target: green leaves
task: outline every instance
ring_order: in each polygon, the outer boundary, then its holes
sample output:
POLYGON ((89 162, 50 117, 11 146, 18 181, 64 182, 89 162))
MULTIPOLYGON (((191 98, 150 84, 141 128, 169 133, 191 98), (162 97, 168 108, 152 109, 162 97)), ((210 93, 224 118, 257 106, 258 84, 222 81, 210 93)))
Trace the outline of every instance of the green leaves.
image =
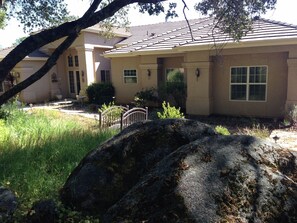
POLYGON ((159 119, 163 119, 180 118, 185 118, 184 114, 180 111, 180 108, 177 108, 173 106, 169 106, 171 105, 167 102, 167 104, 164 100, 162 104, 163 112, 161 113, 162 112, 157 112, 157 115, 159 119))
POLYGON ((230 35, 234 40, 238 41, 250 31, 252 27, 252 23, 255 17, 257 17, 261 14, 266 12, 267 10, 274 9, 277 0, 203 0, 194 7, 204 15, 209 15, 213 17, 217 21, 216 28, 218 28, 224 32, 230 35))
POLYGON ((6 16, 11 17, 17 18, 24 26, 24 31, 31 31, 36 28, 46 28, 58 25, 68 21, 68 17, 69 13, 67 10, 67 6, 64 2, 64 0, 6 0, 4 7, 6 14, 6 16))
POLYGON ((2 9, 0 9, 0 29, 3 29, 5 27, 6 23, 6 15, 4 10, 2 9))

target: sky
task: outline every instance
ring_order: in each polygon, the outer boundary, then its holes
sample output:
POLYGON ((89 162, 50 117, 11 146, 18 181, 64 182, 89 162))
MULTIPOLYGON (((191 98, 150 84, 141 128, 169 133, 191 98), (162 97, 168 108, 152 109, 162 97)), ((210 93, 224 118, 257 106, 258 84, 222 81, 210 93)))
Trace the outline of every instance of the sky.
MULTIPOLYGON (((296 15, 297 1, 295 0, 278 0, 277 2, 276 9, 267 13, 268 14, 261 16, 268 19, 275 20, 288 23, 297 25, 297 13, 296 15)), ((2 48, 11 46, 17 38, 29 35, 24 33, 22 28, 16 20, 12 18, 4 30, 0 30, 0 46, 2 48)), ((129 17, 132 26, 156 23, 165 21, 165 15, 154 16, 150 16, 146 14, 142 14, 136 9, 132 6, 130 10, 129 17)), ((81 16, 87 9, 89 5, 90 0, 64 0, 68 4, 69 10, 73 15, 81 16), (77 1, 74 5, 73 1, 77 1)), ((188 19, 199 18, 203 16, 193 9, 194 5, 199 0, 186 0, 189 8, 186 12, 188 19)), ((181 6, 177 10, 179 17, 174 19, 170 19, 169 21, 174 21, 184 19, 181 6)), ((182 5, 180 0, 175 0, 180 6, 182 5)))

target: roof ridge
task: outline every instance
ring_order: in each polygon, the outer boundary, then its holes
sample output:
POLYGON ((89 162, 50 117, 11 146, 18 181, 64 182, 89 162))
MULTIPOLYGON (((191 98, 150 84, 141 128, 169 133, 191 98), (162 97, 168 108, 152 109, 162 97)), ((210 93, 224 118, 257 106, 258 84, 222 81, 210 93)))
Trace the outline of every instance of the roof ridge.
MULTIPOLYGON (((183 22, 187 20, 182 19, 184 20, 172 21, 168 21, 155 23, 145 24, 141 25, 129 26, 129 28, 139 27, 143 27, 153 25, 158 25, 168 23, 174 23, 183 22)), ((208 17, 202 17, 204 18, 190 19, 188 21, 200 20, 208 17)))
POLYGON ((293 28, 297 28, 297 25, 289 23, 279 21, 271 19, 264 18, 260 18, 254 21, 260 21, 272 23, 274 24, 288 26, 293 28))
MULTIPOLYGON (((188 24, 185 24, 187 25, 177 28, 175 28, 171 30, 165 32, 148 38, 142 39, 136 42, 131 43, 127 45, 117 48, 113 49, 107 52, 112 52, 120 49, 127 48, 132 46, 149 40, 166 35, 179 30, 184 29, 188 27, 188 24)), ((190 24, 190 26, 192 25, 196 25, 196 24, 204 22, 211 19, 211 17, 203 17, 203 18, 187 20, 190 21, 198 20, 200 21, 197 21, 192 24, 190 24)), ((155 43, 159 43, 165 40, 163 39, 159 41, 156 41, 150 44, 150 45, 154 45, 155 43)), ((141 49, 143 46, 139 47, 136 49, 141 49)), ((185 22, 186 20, 183 20, 179 22, 185 22)), ((169 39, 172 39, 170 36, 169 39)), ((187 32, 189 32, 188 30, 187 32)), ((179 35, 181 35, 180 33, 179 35)))

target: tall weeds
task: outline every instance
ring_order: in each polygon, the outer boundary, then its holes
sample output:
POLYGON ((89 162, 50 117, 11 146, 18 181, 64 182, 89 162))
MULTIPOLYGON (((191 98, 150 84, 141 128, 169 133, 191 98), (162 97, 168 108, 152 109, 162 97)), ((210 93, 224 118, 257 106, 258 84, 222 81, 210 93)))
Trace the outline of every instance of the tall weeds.
POLYGON ((26 112, 16 108, 7 106, 1 109, 1 114, 4 114, 0 120, 0 186, 4 186, 13 190, 18 196, 22 207, 25 209, 31 205, 36 200, 49 198, 57 198, 59 190, 72 170, 89 151, 97 147, 104 141, 111 137, 116 132, 107 131, 103 132, 99 131, 97 123, 93 120, 86 120, 73 116, 69 117, 62 114, 57 111, 32 109, 26 112))

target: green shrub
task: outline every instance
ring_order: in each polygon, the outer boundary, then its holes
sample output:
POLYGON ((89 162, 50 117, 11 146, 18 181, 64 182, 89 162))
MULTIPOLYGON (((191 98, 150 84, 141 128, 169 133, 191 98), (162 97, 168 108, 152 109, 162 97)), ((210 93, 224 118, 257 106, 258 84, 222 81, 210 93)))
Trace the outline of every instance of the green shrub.
POLYGON ((113 98, 115 94, 115 90, 112 84, 110 83, 93 83, 92 85, 88 86, 88 88, 86 90, 87 95, 90 103, 99 104, 107 104, 114 100, 113 99, 113 98))
MULTIPOLYGON (((111 102, 107 104, 104 103, 101 107, 101 108, 98 109, 98 112, 103 112, 111 108, 112 107, 116 106, 113 100, 112 102, 111 102)), ((118 108, 113 109, 112 113, 110 115, 114 117, 120 117, 120 116, 123 111, 124 110, 120 107, 116 107, 118 108)))
POLYGON ((143 90, 135 94, 134 100, 136 104, 136 106, 149 106, 147 105, 151 102, 154 103, 158 102, 158 97, 156 95, 156 89, 152 88, 144 90, 143 90))
POLYGON ((0 119, 4 119, 4 120, 8 119, 9 116, 13 115, 15 116, 19 114, 22 114, 22 110, 20 110, 18 104, 17 100, 12 100, 4 104, 0 107, 0 119))
POLYGON ((183 113, 181 111, 180 113, 180 108, 175 108, 174 106, 170 106, 170 104, 165 102, 164 100, 162 104, 163 112, 161 113, 162 112, 157 112, 157 115, 159 119, 163 119, 176 118, 185 118, 183 113))
POLYGON ((184 77, 183 73, 176 69, 171 71, 167 74, 167 82, 184 82, 184 77))
POLYGON ((220 125, 219 125, 215 127, 216 132, 222 135, 230 135, 230 133, 228 129, 220 125))

